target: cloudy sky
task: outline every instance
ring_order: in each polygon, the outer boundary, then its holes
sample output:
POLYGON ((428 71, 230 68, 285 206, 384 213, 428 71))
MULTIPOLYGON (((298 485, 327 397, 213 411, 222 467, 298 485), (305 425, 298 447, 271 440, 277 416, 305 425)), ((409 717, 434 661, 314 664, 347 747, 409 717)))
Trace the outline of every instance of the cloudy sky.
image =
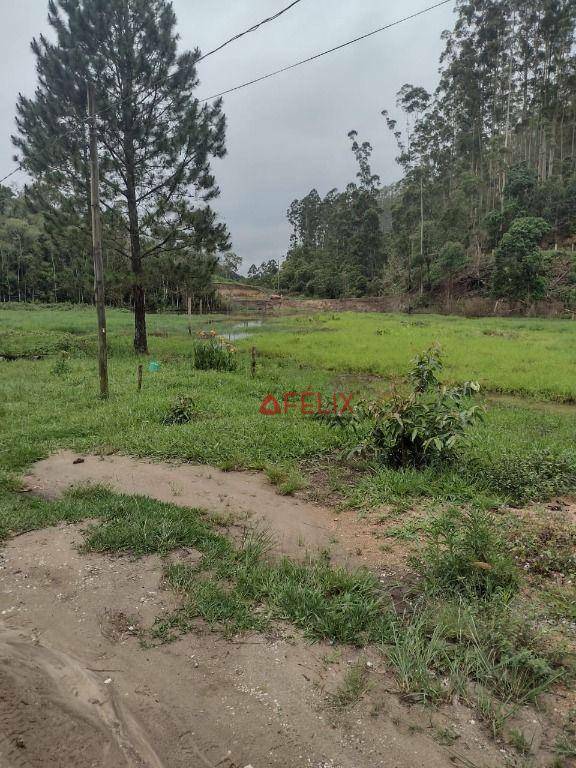
MULTIPOLYGON (((433 90, 437 82, 442 30, 452 27, 453 16, 450 3, 336 53, 225 97, 224 106, 228 121, 228 155, 214 166, 222 194, 215 205, 231 231, 235 251, 243 258, 243 272, 252 264, 285 255, 290 234, 285 215, 290 202, 315 187, 322 194, 353 179, 356 171, 346 133, 353 128, 374 146, 373 167, 385 183, 398 179, 394 143, 379 112, 384 108, 394 108, 396 91, 407 81, 433 90)), ((208 96, 326 49, 433 4, 431 0, 304 0, 284 15, 200 63, 199 97, 208 96)), ((0 96, 0 177, 13 169, 10 135, 14 130, 14 105, 18 92, 32 94, 35 83, 34 61, 28 45, 32 37, 46 30, 47 0, 2 0, 3 22, 0 32, 0 70, 3 74, 0 96)), ((181 47, 208 50, 290 3, 286 0, 172 0, 177 14, 181 47)), ((9 180, 17 184, 23 181, 20 173, 9 180)))

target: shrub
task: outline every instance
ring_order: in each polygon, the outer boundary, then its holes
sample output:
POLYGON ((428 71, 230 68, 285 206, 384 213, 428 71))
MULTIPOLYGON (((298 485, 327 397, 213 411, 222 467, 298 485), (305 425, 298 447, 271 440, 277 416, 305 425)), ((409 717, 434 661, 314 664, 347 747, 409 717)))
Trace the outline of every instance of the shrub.
POLYGON ((189 397, 183 396, 179 396, 171 405, 168 411, 161 422, 166 425, 175 425, 187 423, 191 421, 195 413, 195 406, 193 400, 189 397))
POLYGON ((221 339, 212 338, 207 340, 197 341, 194 345, 194 368, 201 370, 233 371, 237 369, 237 361, 234 348, 221 339))
POLYGON ((497 592, 510 594, 518 588, 519 576, 514 562, 507 552, 506 538, 499 529, 493 516, 488 512, 475 509, 464 511, 454 508, 450 508, 433 518, 425 528, 425 547, 420 557, 413 564, 424 579, 429 590, 440 593, 454 593, 485 598, 497 592))
POLYGON ((51 369, 51 373, 56 376, 60 377, 65 376, 70 372, 69 353, 65 352, 62 352, 54 364, 51 369))
POLYGON ((467 382, 457 387, 447 387, 440 384, 436 374, 442 370, 442 362, 439 347, 432 347, 414 360, 409 376, 414 390, 407 396, 396 396, 379 408, 371 408, 371 414, 375 422, 364 447, 383 457, 388 465, 395 467, 415 466, 420 467, 433 462, 444 461, 453 457, 455 446, 467 428, 481 418, 482 412, 479 406, 470 404, 470 397, 480 389, 476 382, 467 382))

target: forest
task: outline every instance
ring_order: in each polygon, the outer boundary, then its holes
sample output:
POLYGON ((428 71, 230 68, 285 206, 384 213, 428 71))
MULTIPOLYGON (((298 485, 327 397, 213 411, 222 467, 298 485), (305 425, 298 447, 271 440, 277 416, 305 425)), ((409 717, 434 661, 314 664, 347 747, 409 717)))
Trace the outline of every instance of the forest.
POLYGON ((357 179, 343 191, 331 190, 322 198, 315 189, 291 204, 287 215, 293 230, 288 256, 280 271, 281 289, 328 297, 411 293, 424 298, 440 293, 450 301, 452 292, 488 295, 529 303, 542 297, 555 297, 569 305, 576 303, 574 253, 576 234, 576 62, 575 39, 576 5, 570 0, 462 0, 457 3, 457 19, 453 31, 445 32, 439 85, 432 95, 418 85, 406 84, 398 91, 396 103, 382 109, 383 125, 395 136, 402 179, 386 187, 370 168, 371 143, 360 143, 354 130, 349 135, 358 164, 357 179))

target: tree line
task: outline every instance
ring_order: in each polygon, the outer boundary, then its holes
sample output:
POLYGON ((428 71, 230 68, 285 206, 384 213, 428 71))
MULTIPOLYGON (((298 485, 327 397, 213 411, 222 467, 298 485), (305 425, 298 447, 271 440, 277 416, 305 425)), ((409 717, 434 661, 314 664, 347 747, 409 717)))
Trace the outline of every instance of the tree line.
MULTIPOLYGON (((397 144, 401 180, 385 186, 372 168, 372 145, 350 130, 348 137, 358 168, 355 180, 322 196, 314 189, 287 210, 292 233, 286 258, 251 266, 248 278, 276 290, 327 297, 410 293, 412 302, 472 293, 528 302, 551 296, 576 305, 574 253, 576 238, 576 4, 571 0, 457 0, 454 29, 445 33, 438 88, 431 94, 419 85, 403 84, 394 103, 381 110, 383 131, 390 130, 397 144)), ((89 207, 90 199, 86 97, 88 83, 96 83, 107 301, 135 308, 135 350, 147 351, 145 308, 173 308, 214 301, 213 275, 238 278, 239 259, 231 252, 229 233, 210 205, 219 193, 210 160, 225 155, 226 124, 220 100, 202 104, 195 96, 200 50, 177 52, 176 18, 169 0, 50 0, 48 22, 53 35, 31 41, 39 79, 33 97, 18 97, 15 143, 19 162, 32 180, 21 194, 0 187, 0 301, 92 301, 93 286, 89 207)))
POLYGON ((407 83, 399 91, 394 107, 381 110, 384 123, 396 140, 403 179, 389 187, 382 187, 370 168, 370 143, 359 144, 355 133, 350 134, 359 165, 358 180, 341 193, 333 189, 322 199, 315 189, 291 205, 287 215, 294 232, 279 282, 284 289, 325 297, 410 292, 426 299, 432 292, 445 291, 450 302, 453 289, 529 302, 553 293, 569 303, 575 300, 576 273, 573 253, 576 236, 576 4, 571 0, 457 0, 454 30, 442 33, 445 45, 440 61, 440 82, 434 93, 407 83))

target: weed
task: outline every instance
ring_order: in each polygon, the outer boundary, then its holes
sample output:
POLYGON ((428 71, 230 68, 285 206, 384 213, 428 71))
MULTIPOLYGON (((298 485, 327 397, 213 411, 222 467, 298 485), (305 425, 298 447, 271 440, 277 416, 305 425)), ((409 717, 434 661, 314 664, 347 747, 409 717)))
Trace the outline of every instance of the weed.
POLYGON ((266 474, 271 483, 275 485, 279 493, 283 495, 292 495, 297 491, 303 489, 308 483, 298 468, 284 464, 268 464, 265 468, 266 474))
POLYGON ((54 364, 51 369, 51 373, 56 376, 65 376, 69 374, 71 370, 69 359, 69 353, 62 352, 56 360, 54 364))
POLYGON ((487 598, 497 592, 509 595, 516 591, 519 581, 518 572, 513 561, 506 551, 506 543, 498 528, 494 517, 488 512, 472 508, 466 511, 451 507, 437 515, 424 527, 425 545, 419 557, 414 560, 414 565, 424 580, 429 591, 438 594, 448 593, 487 598))
POLYGON ((555 743, 554 748, 555 754, 563 758, 565 757, 570 758, 576 758, 576 739, 575 739, 567 734, 560 735, 555 743))
POLYGON ((508 733, 508 741, 514 749, 522 755, 527 756, 531 753, 532 747, 530 742, 526 738, 523 732, 517 729, 511 729, 508 733))
POLYGON ((229 345, 222 339, 213 338, 209 340, 195 342, 194 347, 194 367, 199 370, 235 371, 238 365, 236 356, 231 345, 229 345))
POLYGON ((546 648, 524 619, 505 602, 495 597, 486 604, 475 605, 461 601, 446 601, 417 604, 412 614, 399 618, 393 627, 393 641, 385 651, 394 669, 403 693, 418 700, 434 702, 446 699, 454 692, 479 709, 495 730, 499 730, 518 705, 533 701, 562 675, 552 648, 546 648))
POLYGON ((334 694, 330 695, 328 698, 329 703, 334 707, 340 709, 344 709, 352 706, 358 702, 367 689, 368 685, 368 668, 364 659, 360 658, 353 663, 347 671, 342 682, 334 694))
POLYGON ((475 703, 476 709, 481 720, 489 727, 493 737, 496 738, 500 736, 508 719, 516 713, 518 707, 514 704, 503 704, 494 699, 495 698, 485 691, 480 688, 475 697, 475 703))
POLYGON ((405 625, 401 623, 394 625, 392 643, 387 652, 388 658, 395 669, 400 689, 405 696, 425 702, 437 701, 444 697, 446 692, 436 671, 445 667, 447 650, 442 627, 437 625, 429 636, 426 631, 426 617, 421 613, 405 625))
POLYGON ((179 396, 170 406, 166 414, 162 420, 162 423, 166 425, 176 425, 188 423, 193 419, 195 412, 195 405, 193 401, 190 397, 183 396, 179 396))
POLYGON ((444 728, 439 727, 435 729, 434 736, 435 740, 441 745, 446 746, 452 746, 461 736, 450 727, 444 728))
POLYGON ((419 537, 423 528, 423 524, 416 520, 410 520, 400 526, 391 527, 387 529, 385 535, 388 537, 403 541, 409 542, 418 540, 419 537))

